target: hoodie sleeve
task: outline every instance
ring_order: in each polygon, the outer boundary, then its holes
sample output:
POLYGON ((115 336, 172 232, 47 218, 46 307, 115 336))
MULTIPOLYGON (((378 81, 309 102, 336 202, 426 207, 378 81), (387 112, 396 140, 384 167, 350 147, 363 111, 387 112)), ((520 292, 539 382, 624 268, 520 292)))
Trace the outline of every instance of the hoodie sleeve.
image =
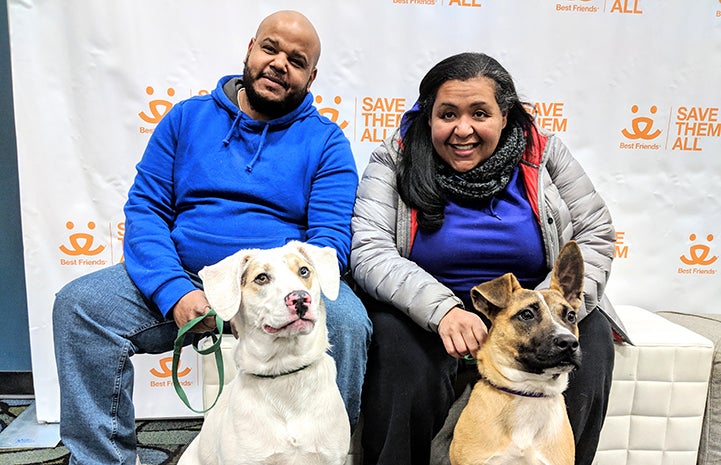
POLYGON ((174 155, 178 139, 178 126, 183 105, 176 105, 170 111, 157 125, 151 137, 141 160, 136 166, 137 172, 134 182, 130 189, 124 211, 126 219, 126 229, 124 243, 125 264, 130 277, 146 298, 152 300, 165 316, 182 296, 195 289, 183 268, 170 234, 174 216, 174 206, 173 169, 175 161, 174 155))
POLYGON ((351 230, 350 224, 358 181, 358 176, 354 158, 348 140, 340 129, 333 123, 333 128, 325 145, 320 164, 313 177, 308 205, 308 221, 307 242, 314 245, 331 247, 336 250, 341 274, 347 269, 350 250, 351 230))

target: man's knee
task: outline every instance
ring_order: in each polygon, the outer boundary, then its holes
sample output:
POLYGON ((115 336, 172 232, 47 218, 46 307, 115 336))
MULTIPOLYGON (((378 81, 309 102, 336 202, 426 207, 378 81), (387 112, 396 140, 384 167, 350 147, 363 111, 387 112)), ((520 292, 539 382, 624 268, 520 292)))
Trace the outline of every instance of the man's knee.
POLYGON ((339 294, 336 300, 325 299, 327 321, 330 337, 348 337, 359 340, 364 340, 367 346, 369 342, 372 331, 372 325, 365 308, 361 301, 350 288, 347 284, 341 282, 339 294))
POLYGON ((52 313, 53 327, 61 327, 67 323, 76 319, 76 310, 82 302, 85 294, 82 290, 86 287, 81 283, 85 279, 85 275, 68 283, 64 286, 56 293, 52 313))

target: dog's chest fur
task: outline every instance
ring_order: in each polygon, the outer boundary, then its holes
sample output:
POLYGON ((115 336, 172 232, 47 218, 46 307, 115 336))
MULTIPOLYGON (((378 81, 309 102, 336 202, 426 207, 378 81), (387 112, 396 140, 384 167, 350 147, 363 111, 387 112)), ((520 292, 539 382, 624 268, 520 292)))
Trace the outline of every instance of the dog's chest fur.
POLYGON ((511 273, 473 287, 471 294, 474 307, 491 321, 491 329, 476 356, 481 378, 476 384, 454 430, 454 435, 450 448, 450 460, 453 465, 572 465, 574 460, 574 442, 563 396, 569 373, 581 363, 576 315, 582 304, 583 260, 578 245, 570 241, 561 251, 552 272, 549 289, 538 291, 523 288, 511 273))
POLYGON ((214 408, 208 412, 201 430, 180 459, 179 465, 343 465, 349 447, 350 427, 345 407, 336 383, 336 366, 327 350, 329 346, 325 311, 321 291, 330 299, 337 298, 339 286, 338 264, 334 250, 292 242, 281 248, 266 250, 243 250, 200 272, 210 304, 224 320, 231 320, 238 334, 238 341, 233 352, 238 374, 226 385, 214 408))
POLYGON ((540 399, 519 397, 513 400, 514 407, 510 417, 512 424, 509 448, 502 455, 514 456, 518 457, 512 463, 519 465, 543 464, 548 463, 541 452, 534 446, 547 443, 562 427, 564 419, 564 413, 559 407, 563 405, 556 399, 540 399))
POLYGON ((198 444, 199 463, 208 464, 238 463, 259 465, 318 464, 344 464, 348 441, 348 420, 344 413, 342 401, 336 390, 335 383, 336 369, 331 357, 325 353, 321 359, 299 372, 271 379, 259 377, 246 373, 239 373, 223 392, 214 409, 209 412, 205 422, 216 425, 214 434, 205 436, 198 444))
POLYGON ((483 423, 476 423, 474 434, 468 440, 475 443, 478 450, 485 450, 486 455, 481 454, 476 457, 479 461, 473 464, 496 465, 540 465, 551 464, 555 462, 547 460, 545 451, 541 450, 542 445, 553 443, 556 435, 563 429, 566 419, 563 401, 555 396, 543 398, 532 398, 506 394, 480 381, 474 388, 473 396, 482 401, 470 407, 474 417, 483 419, 483 423), (486 406, 495 406, 495 409, 486 406))

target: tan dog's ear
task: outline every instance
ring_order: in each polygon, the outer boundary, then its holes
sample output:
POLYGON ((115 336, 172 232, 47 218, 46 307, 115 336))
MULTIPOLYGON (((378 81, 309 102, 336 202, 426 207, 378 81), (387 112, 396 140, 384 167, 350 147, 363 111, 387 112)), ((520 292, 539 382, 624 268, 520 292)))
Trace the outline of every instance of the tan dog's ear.
POLYGON ((498 312, 509 305, 513 292, 521 287, 515 276, 511 273, 507 273, 502 276, 493 280, 483 283, 472 288, 471 293, 472 300, 474 307, 492 321, 498 312))
POLYGON ((238 312, 241 301, 241 277, 249 259, 258 249, 245 249, 237 252, 213 265, 207 266, 199 271, 199 275, 203 283, 205 295, 211 307, 223 320, 228 321, 238 312))
POLYGON ((335 249, 328 247, 319 247, 297 241, 292 241, 287 244, 295 248, 314 266, 320 285, 320 287, 324 295, 331 300, 335 300, 338 296, 340 284, 340 276, 338 263, 335 249))
POLYGON ((554 266, 550 284, 550 288, 559 291, 573 308, 577 310, 581 307, 583 300, 584 268, 584 263, 582 254, 579 247, 575 241, 568 241, 561 250, 554 266))

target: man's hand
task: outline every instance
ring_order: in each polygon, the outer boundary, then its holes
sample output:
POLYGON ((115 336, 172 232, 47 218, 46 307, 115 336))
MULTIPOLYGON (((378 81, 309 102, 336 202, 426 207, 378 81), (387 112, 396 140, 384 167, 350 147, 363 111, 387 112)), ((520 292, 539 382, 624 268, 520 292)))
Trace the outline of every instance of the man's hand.
MULTIPOLYGON (((203 291, 199 290, 194 290, 183 296, 172 309, 174 319, 179 329, 190 321, 198 317, 206 314, 211 309, 203 291)), ((216 326, 214 316, 208 316, 198 323, 192 330, 192 332, 203 333, 212 331, 216 326)))
POLYGON ((455 358, 461 358, 467 355, 475 356, 477 352, 487 337, 488 330, 486 326, 478 315, 458 307, 453 307, 441 320, 438 327, 438 332, 443 342, 445 348, 448 354, 455 358))

